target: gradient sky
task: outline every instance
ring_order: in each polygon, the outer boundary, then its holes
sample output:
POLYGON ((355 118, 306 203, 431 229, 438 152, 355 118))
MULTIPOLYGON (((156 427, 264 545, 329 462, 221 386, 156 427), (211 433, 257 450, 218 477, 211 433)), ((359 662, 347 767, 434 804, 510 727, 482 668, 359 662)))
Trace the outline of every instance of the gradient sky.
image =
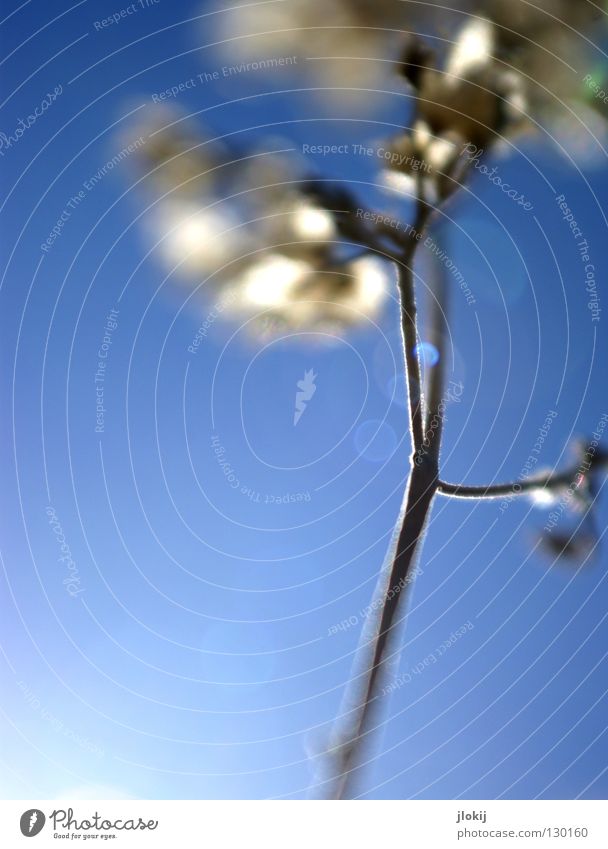
MULTIPOLYGON (((410 452, 394 299, 380 317, 328 346, 313 335, 254 344, 232 324, 215 321, 195 355, 187 351, 214 298, 193 298, 150 250, 148 203, 127 160, 111 171, 75 205, 49 252, 40 249, 68 202, 124 144, 124 132, 153 107, 152 93, 231 63, 215 47, 213 5, 161 1, 99 31, 93 23, 126 5, 7 2, 0 32, 3 58, 1 131, 9 135, 57 85, 63 89, 53 104, 2 156, 1 264, 2 426, 2 791, 7 798, 223 798, 305 797, 312 775, 310 756, 337 712, 361 628, 360 611, 369 603, 400 503, 410 452), (95 433, 95 371, 109 311, 118 310, 104 379, 105 430, 95 433), (78 571, 80 593, 71 597, 63 582, 68 573, 46 513, 53 507, 78 571), (317 374, 315 394, 296 428, 293 423, 296 384, 310 368, 317 374), (241 486, 231 489, 212 452, 215 435, 241 486), (331 628, 351 616, 358 623, 331 636, 331 628)), ((606 544, 581 568, 554 565, 535 545, 547 515, 526 501, 500 504, 436 500, 397 671, 413 679, 392 695, 359 792, 370 798, 603 798, 608 790, 606 719, 606 544), (468 622, 471 626, 440 659, 417 675, 411 671, 468 622)), ((563 151, 542 132, 492 160, 503 178, 526 194, 535 209, 523 211, 479 174, 448 210, 436 234, 474 293, 474 305, 451 287, 449 376, 464 386, 461 401, 448 406, 443 457, 445 479, 475 484, 518 477, 549 411, 556 411, 539 460, 549 468, 568 461, 571 436, 591 433, 608 410, 606 314, 592 323, 577 247, 555 200, 563 193, 589 243, 602 299, 606 268, 606 176, 600 170, 606 136, 578 127, 563 151)), ((183 91, 175 102, 218 136, 230 132, 239 145, 366 143, 389 136, 409 117, 409 100, 398 85, 369 111, 364 101, 347 104, 341 117, 324 92, 279 93, 308 83, 282 69, 270 75, 250 73, 183 91)), ((377 177, 373 157, 311 157, 312 166, 357 188, 377 177)), ((606 526, 607 501, 600 492, 597 517, 601 531, 606 526)), ((412 208, 384 200, 407 221, 412 208)), ((421 256, 416 270, 429 274, 429 256, 421 256)))

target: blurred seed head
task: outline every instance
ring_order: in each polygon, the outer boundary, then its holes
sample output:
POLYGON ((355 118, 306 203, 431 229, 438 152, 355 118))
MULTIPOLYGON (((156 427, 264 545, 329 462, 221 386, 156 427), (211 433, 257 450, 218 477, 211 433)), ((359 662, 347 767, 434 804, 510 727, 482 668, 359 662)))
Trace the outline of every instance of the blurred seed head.
POLYGON ((221 211, 211 208, 204 208, 191 201, 170 199, 161 204, 153 220, 154 231, 152 236, 158 240, 163 259, 170 269, 175 269, 182 277, 188 275, 198 280, 220 269, 226 264, 238 258, 246 250, 248 242, 246 234, 241 233, 239 221, 227 211, 221 211))
POLYGON ((368 3, 357 0, 330 0, 322 3, 317 0, 296 0, 253 5, 246 0, 242 0, 220 16, 218 38, 223 44, 226 57, 232 63, 257 61, 267 57, 296 56, 297 64, 290 70, 300 78, 306 77, 310 84, 322 88, 325 101, 335 109, 354 100, 370 102, 370 90, 383 84, 390 76, 393 69, 385 67, 388 56, 396 59, 401 39, 395 29, 403 15, 403 3, 393 2, 368 3))
MULTIPOLYGON (((148 116, 136 126, 136 132, 145 139, 145 144, 139 147, 135 155, 135 162, 145 185, 158 193, 170 192, 185 195, 196 195, 207 190, 216 178, 214 170, 227 160, 227 152, 219 142, 210 140, 178 109, 158 106, 148 112, 148 116)), ((131 131, 128 141, 132 141, 133 135, 131 131)))
MULTIPOLYGON (((356 89, 373 107, 375 87, 398 84, 399 76, 414 92, 415 114, 389 145, 396 155, 386 182, 414 196, 421 182, 426 200, 445 201, 455 190, 463 172, 463 151, 469 143, 486 152, 502 137, 515 133, 561 103, 580 98, 580 82, 567 63, 585 54, 585 41, 578 32, 595 22, 599 9, 591 3, 568 0, 544 0, 535 6, 524 0, 463 0, 449 9, 439 0, 420 3, 397 0, 291 0, 287 2, 241 3, 214 18, 233 62, 298 56, 288 72, 311 77, 318 86, 344 100, 344 89, 356 89)), ((198 291, 203 281, 233 293, 234 314, 240 317, 262 311, 266 328, 347 327, 378 315, 387 297, 387 268, 368 256, 354 259, 353 245, 361 242, 338 192, 333 198, 313 187, 305 162, 285 149, 294 147, 290 141, 238 148, 195 126, 183 113, 160 107, 137 133, 147 138, 135 156, 144 185, 155 193, 151 216, 154 240, 166 264, 198 291)))
MULTIPOLYGON (((223 315, 245 321, 259 314, 263 320, 252 325, 265 335, 290 330, 329 328, 339 333, 380 313, 387 295, 387 272, 383 263, 351 258, 353 245, 345 250, 334 215, 305 175, 302 161, 290 155, 274 154, 253 148, 245 155, 238 155, 228 145, 209 141, 178 113, 161 109, 156 124, 152 118, 134 133, 154 140, 138 158, 137 165, 145 175, 146 184, 156 198, 149 215, 149 229, 153 244, 170 272, 171 279, 204 294, 218 288, 230 294, 223 315), (191 192, 192 177, 196 182, 198 194, 191 192)), ((343 198, 332 198, 333 203, 345 202, 343 198)))
POLYGON ((541 543, 542 547, 547 554, 556 559, 563 558, 578 563, 585 561, 589 558, 597 544, 597 538, 593 535, 587 532, 574 532, 554 533, 550 535, 544 535, 541 539, 541 543))

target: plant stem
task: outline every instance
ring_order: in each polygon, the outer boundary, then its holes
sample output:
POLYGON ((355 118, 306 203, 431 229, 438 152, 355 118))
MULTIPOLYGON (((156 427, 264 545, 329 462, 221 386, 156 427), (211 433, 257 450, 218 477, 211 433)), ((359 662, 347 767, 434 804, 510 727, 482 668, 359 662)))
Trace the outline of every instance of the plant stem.
POLYGON ((580 484, 579 478, 583 478, 593 469, 608 467, 608 453, 596 452, 589 461, 585 461, 586 452, 581 452, 576 464, 559 473, 549 472, 519 481, 501 484, 484 486, 472 486, 449 483, 439 480, 437 487, 437 494, 455 498, 484 499, 494 499, 509 496, 525 495, 536 491, 547 490, 551 492, 574 485, 577 489, 580 484))
POLYGON ((390 656, 386 649, 393 632, 401 622, 397 616, 399 605, 403 603, 402 593, 412 582, 415 562, 424 537, 424 533, 437 485, 437 471, 426 458, 422 465, 412 465, 401 513, 402 518, 396 538, 396 545, 391 548, 386 568, 382 571, 377 594, 380 604, 371 615, 375 617, 371 635, 359 648, 359 658, 363 671, 352 679, 351 686, 360 688, 361 694, 345 719, 344 728, 337 733, 329 753, 334 759, 335 766, 329 798, 340 799, 349 797, 349 788, 353 772, 357 767, 356 756, 365 738, 374 729, 368 729, 368 720, 377 697, 375 693, 379 679, 390 656), (366 656, 361 662, 361 652, 366 656))
POLYGON ((443 277, 436 293, 436 306, 431 313, 442 362, 432 377, 429 392, 429 405, 425 424, 422 407, 421 372, 418 351, 417 316, 413 268, 416 249, 434 208, 424 198, 422 176, 418 173, 418 192, 415 221, 401 245, 402 257, 398 259, 402 336, 408 397, 409 424, 413 448, 404 498, 385 564, 380 574, 371 611, 356 656, 356 662, 361 671, 354 670, 344 700, 344 708, 335 727, 327 754, 331 760, 332 774, 324 783, 330 785, 325 797, 336 799, 347 798, 361 745, 370 732, 369 721, 375 703, 377 686, 390 655, 388 644, 401 620, 398 616, 399 606, 405 607, 402 591, 406 597, 414 575, 414 565, 423 543, 427 522, 439 483, 438 467, 442 434, 440 407, 443 391, 445 367, 443 360, 445 310, 443 277), (433 439, 427 451, 424 445, 424 430, 438 413, 440 421, 433 428, 433 439))
POLYGON ((445 316, 448 310, 448 292, 443 275, 439 269, 433 276, 430 296, 431 300, 429 312, 429 338, 436 348, 437 352, 437 362, 430 369, 427 410, 425 420, 424 437, 419 453, 428 452, 434 463, 438 466, 444 419, 444 412, 443 408, 446 366, 446 350, 447 330, 445 316))
POLYGON ((419 359, 417 351, 418 337, 416 320, 417 316, 412 268, 402 264, 399 268, 399 286, 401 302, 401 323, 404 354, 406 369, 410 425, 414 448, 419 449, 422 444, 424 431, 423 422, 421 382, 421 372, 419 359))
MULTIPOLYGON (((438 483, 438 450, 417 456, 423 440, 423 422, 420 365, 416 347, 418 341, 413 266, 415 252, 419 239, 410 238, 404 246, 403 260, 399 265, 399 288, 401 303, 401 320, 408 395, 409 422, 414 451, 412 455, 404 499, 385 565, 381 572, 376 591, 376 600, 356 657, 361 673, 354 672, 347 690, 344 709, 333 733, 333 738, 327 752, 333 766, 326 798, 340 799, 348 796, 349 784, 361 744, 368 733, 367 727, 374 702, 377 684, 387 659, 387 645, 399 621, 397 614, 401 600, 401 591, 411 582, 413 567, 424 537, 425 528, 438 483)), ((419 202, 414 231, 420 234, 432 210, 423 202, 419 202)))

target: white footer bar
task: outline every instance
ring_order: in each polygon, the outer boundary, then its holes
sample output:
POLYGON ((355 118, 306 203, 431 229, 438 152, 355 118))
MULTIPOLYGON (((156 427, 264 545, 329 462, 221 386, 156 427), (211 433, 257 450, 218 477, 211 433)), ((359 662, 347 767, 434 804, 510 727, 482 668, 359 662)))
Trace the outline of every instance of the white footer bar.
POLYGON ((608 803, 603 801, 359 801, 335 802, 311 801, 186 801, 133 800, 103 801, 23 801, 0 802, 0 844, 5 848, 77 845, 182 849, 208 846, 214 849, 240 849, 250 846, 278 849, 328 849, 334 844, 354 849, 413 847, 417 849, 444 849, 472 847, 579 847, 583 849, 608 849, 608 803))

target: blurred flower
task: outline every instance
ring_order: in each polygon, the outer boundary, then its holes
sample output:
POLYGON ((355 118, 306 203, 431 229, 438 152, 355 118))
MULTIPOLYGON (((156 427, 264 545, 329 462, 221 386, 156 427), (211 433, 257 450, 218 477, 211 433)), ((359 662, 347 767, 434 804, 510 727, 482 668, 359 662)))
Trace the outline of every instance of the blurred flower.
POLYGON ((471 142, 483 147, 500 122, 500 79, 492 55, 495 48, 495 31, 491 23, 483 19, 473 19, 462 28, 447 56, 444 71, 428 67, 422 75, 418 92, 419 119, 430 129, 428 144, 436 137, 448 132, 456 134, 464 141, 471 142))
POLYGON ((138 128, 138 133, 147 140, 137 151, 138 168, 143 172, 145 184, 159 191, 194 195, 206 190, 216 178, 215 169, 227 162, 227 152, 221 143, 207 139, 195 131, 182 113, 176 109, 159 106, 152 110, 152 117, 143 121, 138 128))
MULTIPOLYGON (((423 3, 395 0, 284 0, 280 2, 240 3, 212 18, 226 32, 217 41, 230 51, 235 73, 242 73, 237 61, 255 60, 258 68, 276 68, 280 57, 297 57, 288 67, 300 75, 312 74, 320 87, 344 95, 344 89, 357 89, 373 104, 373 89, 396 70, 415 93, 416 115, 388 145, 390 170, 386 181, 400 192, 423 196, 430 203, 446 200, 458 186, 470 161, 465 152, 472 147, 484 154, 500 139, 533 124, 548 109, 581 96, 579 77, 569 63, 589 49, 578 30, 590 26, 599 12, 593 4, 563 0, 546 0, 536 7, 525 0, 464 0, 448 8, 438 0, 423 3)), ((142 133, 148 139, 135 155, 143 172, 142 182, 155 193, 151 215, 155 240, 165 262, 197 290, 203 283, 231 289, 235 313, 241 317, 261 311, 269 328, 343 327, 377 315, 387 295, 385 266, 370 263, 370 254, 387 235, 358 221, 344 193, 314 181, 304 160, 293 152, 293 145, 277 139, 277 149, 239 148, 198 131, 181 113, 164 108, 157 111, 142 133)))
POLYGON ((572 496, 572 500, 571 509, 577 512, 583 512, 588 510, 591 506, 593 500, 591 476, 580 472, 576 476, 571 486, 572 496))
MULTIPOLYGON (((290 329, 331 328, 338 331, 378 315, 387 295, 385 266, 366 257, 353 258, 357 246, 341 239, 335 218, 304 171, 303 162, 295 156, 253 150, 248 156, 236 156, 227 145, 208 142, 182 117, 163 109, 159 116, 161 127, 148 123, 146 131, 154 143, 143 147, 137 163, 145 172, 145 185, 156 194, 149 217, 152 239, 164 262, 185 285, 196 288, 220 287, 231 296, 224 314, 244 320, 260 314, 265 334, 290 329), (191 181, 197 181, 198 195, 191 192, 191 181)), ((344 202, 344 198, 332 198, 336 203, 344 202)))
POLYGON ((276 309, 288 309, 303 281, 307 279, 313 271, 312 267, 302 260, 291 259, 281 254, 271 254, 264 257, 245 270, 240 281, 241 297, 238 306, 246 308, 250 305, 257 307, 270 307, 276 309))
POLYGON ((280 197, 276 198, 274 203, 266 207, 258 202, 259 210, 262 216, 257 222, 258 236, 262 243, 277 249, 287 255, 321 261, 328 253, 328 242, 335 239, 337 231, 332 215, 326 210, 312 202, 299 191, 286 187, 280 197))
POLYGON ((559 149, 577 161, 584 161, 587 167, 604 156, 600 146, 593 143, 593 136, 605 138, 606 127, 600 123, 586 104, 586 91, 581 82, 581 69, 588 69, 595 60, 592 36, 598 37, 598 23, 604 14, 599 5, 592 2, 573 2, 569 0, 545 0, 541 3, 532 4, 524 1, 487 0, 488 12, 497 29, 497 52, 500 59, 512 69, 511 73, 519 77, 521 112, 527 115, 531 127, 540 126, 544 137, 558 144, 559 149))
MULTIPOLYGON (((299 61, 291 69, 300 77, 312 77, 312 82, 329 91, 335 87, 337 96, 332 102, 344 101, 346 88, 356 89, 374 107, 371 89, 392 87, 404 42, 409 52, 426 36, 440 54, 437 61, 454 80, 469 80, 472 85, 453 85, 453 108, 458 111, 465 105, 460 123, 467 141, 474 141, 466 117, 471 111, 489 126, 496 103, 484 90, 484 72, 493 64, 492 73, 501 70, 509 108, 536 113, 565 101, 581 100, 580 77, 573 68, 589 67, 590 46, 583 34, 603 15, 597 4, 581 0, 457 0, 447 6, 442 0, 428 0, 424 3, 395 0, 299 0, 251 4, 243 0, 218 17, 219 39, 228 56, 242 62, 273 56, 295 55, 299 61), (445 34, 460 32, 455 44, 445 34), (492 50, 492 63, 488 63, 488 50, 492 50), (482 88, 475 91, 474 83, 479 82, 482 88)), ((450 86, 438 85, 437 112, 444 112, 450 86)), ((417 62, 410 62, 410 82, 419 89, 415 76, 417 62)), ((435 87, 429 78, 429 96, 435 87)))
POLYGON ((280 265, 275 259, 270 267, 267 261, 245 274, 248 297, 254 297, 258 305, 267 307, 255 324, 255 330, 262 335, 275 335, 280 332, 312 330, 330 335, 341 334, 347 328, 378 317, 387 298, 389 281, 385 265, 377 258, 362 257, 332 268, 317 269, 282 257, 280 265))
POLYGON ((323 3, 316 0, 297 0, 254 4, 241 0, 219 16, 219 38, 228 58, 235 64, 275 57, 296 57, 297 62, 292 68, 299 77, 308 76, 313 84, 325 89, 334 107, 349 101, 345 88, 352 90, 353 95, 364 98, 373 106, 369 90, 393 79, 393 69, 386 61, 389 57, 397 58, 400 36, 397 28, 400 21, 405 26, 403 4, 394 0, 370 3, 357 0, 329 0, 323 3))
MULTIPOLYGON (((601 479, 605 478, 605 471, 608 460, 608 453, 598 444, 599 434, 594 433, 592 442, 577 438, 570 444, 574 469, 567 475, 563 474, 546 485, 543 489, 529 494, 537 505, 551 509, 540 540, 543 547, 549 554, 581 560, 589 557, 600 542, 595 514, 601 479), (576 527, 571 530, 556 531, 559 524, 566 515, 576 520, 576 527)), ((545 473, 548 479, 550 474, 545 473)))
POLYGON ((447 177, 468 143, 484 150, 508 124, 504 105, 518 93, 515 77, 505 73, 495 60, 496 34, 494 25, 486 18, 470 18, 462 27, 444 58, 443 69, 435 65, 432 54, 421 46, 417 39, 411 38, 403 58, 403 75, 417 90, 417 114, 413 128, 393 141, 391 151, 399 155, 391 157, 393 169, 408 177, 420 174, 439 200, 448 196, 451 187, 447 177))
POLYGON ((541 544, 546 552, 557 559, 561 557, 570 558, 578 562, 587 560, 598 543, 597 536, 586 532, 566 532, 561 534, 545 535, 541 537, 541 544))
MULTIPOLYGON (((414 179, 414 164, 419 160, 425 164, 423 178, 432 199, 445 199, 457 185, 447 178, 450 173, 457 178, 465 146, 470 145, 486 153, 497 141, 560 113, 558 107, 581 98, 579 77, 569 63, 589 50, 588 45, 576 28, 589 26, 598 15, 598 10, 590 4, 548 1, 539 9, 522 0, 486 0, 477 4, 462 3, 463 19, 453 40, 443 40, 444 47, 436 56, 417 35, 409 35, 402 58, 401 73, 414 89, 417 96, 417 114, 413 127, 392 142, 392 150, 400 154, 391 160, 393 170, 402 175, 401 182, 390 177, 388 184, 398 188, 408 187, 403 178, 414 179)), ((440 12, 431 1, 421 13, 413 13, 414 20, 428 19, 440 12)))
POLYGON ((225 212, 202 207, 191 201, 185 201, 170 199, 161 204, 154 218, 154 235, 159 241, 160 249, 167 264, 181 273, 201 277, 219 270, 228 263, 238 258, 247 248, 247 238, 240 232, 239 221, 225 212))
POLYGON ((560 491, 557 489, 544 488, 531 491, 529 497, 531 502, 537 507, 541 509, 549 507, 557 503, 560 497, 560 491))

